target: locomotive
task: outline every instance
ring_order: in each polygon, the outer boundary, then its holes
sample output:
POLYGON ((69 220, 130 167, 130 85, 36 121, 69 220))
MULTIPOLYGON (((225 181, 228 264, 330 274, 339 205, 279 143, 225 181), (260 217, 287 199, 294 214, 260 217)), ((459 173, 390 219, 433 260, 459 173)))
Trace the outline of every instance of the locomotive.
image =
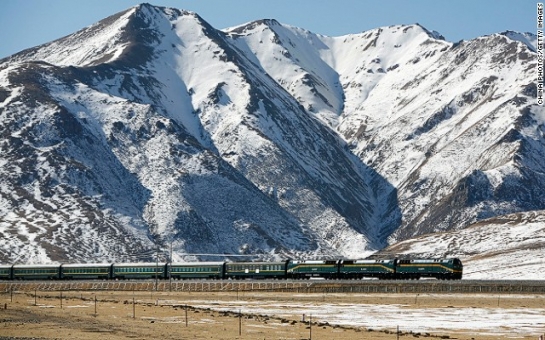
POLYGON ((186 279, 236 280, 243 279, 308 279, 312 278, 333 279, 355 279, 372 278, 398 280, 417 279, 428 277, 443 280, 458 280, 462 278, 463 270, 463 263, 457 258, 425 259, 394 259, 360 260, 290 260, 271 262, 193 262, 173 263, 169 262, 127 263, 62 264, 58 265, 0 265, 0 280, 42 280, 46 279, 57 280, 78 280, 169 279, 181 280, 186 279))

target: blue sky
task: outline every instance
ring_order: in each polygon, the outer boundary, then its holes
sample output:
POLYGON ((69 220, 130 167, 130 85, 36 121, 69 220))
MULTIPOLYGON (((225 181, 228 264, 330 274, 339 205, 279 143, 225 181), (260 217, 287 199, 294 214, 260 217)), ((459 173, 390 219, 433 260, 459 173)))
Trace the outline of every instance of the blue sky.
POLYGON ((172 7, 194 11, 214 27, 220 29, 264 18, 275 19, 282 23, 300 27, 322 35, 337 36, 360 32, 382 26, 419 23, 430 30, 434 30, 444 35, 446 39, 453 42, 508 30, 536 33, 536 1, 532 0, 334 0, 151 0, 144 1, 125 0, 0 0, 0 59, 25 49, 48 42, 72 33, 111 15, 143 2, 148 2, 154 5, 172 7))

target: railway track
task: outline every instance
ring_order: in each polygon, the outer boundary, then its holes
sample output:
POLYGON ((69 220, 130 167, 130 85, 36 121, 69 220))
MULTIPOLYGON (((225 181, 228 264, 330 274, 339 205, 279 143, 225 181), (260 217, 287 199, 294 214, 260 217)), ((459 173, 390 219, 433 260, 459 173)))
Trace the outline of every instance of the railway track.
POLYGON ((512 280, 496 281, 469 280, 449 281, 428 280, 412 281, 346 280, 331 281, 325 280, 290 280, 258 281, 244 280, 240 281, 222 280, 213 281, 199 280, 178 281, 158 280, 160 281, 146 280, 133 281, 127 280, 125 281, 0 281, 0 292, 21 291, 157 291, 167 292, 172 291, 186 292, 257 291, 268 291, 310 293, 447 293, 488 293, 492 294, 503 293, 536 294, 545 294, 545 281, 516 281, 512 280))

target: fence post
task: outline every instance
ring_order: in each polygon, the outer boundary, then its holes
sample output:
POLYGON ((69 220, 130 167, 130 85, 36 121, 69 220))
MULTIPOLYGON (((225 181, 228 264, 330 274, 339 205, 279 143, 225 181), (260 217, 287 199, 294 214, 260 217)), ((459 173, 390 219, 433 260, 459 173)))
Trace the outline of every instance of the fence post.
POLYGON ((239 308, 239 336, 241 336, 241 311, 239 308))
POLYGON ((312 340, 312 314, 310 314, 309 317, 309 340, 312 340))

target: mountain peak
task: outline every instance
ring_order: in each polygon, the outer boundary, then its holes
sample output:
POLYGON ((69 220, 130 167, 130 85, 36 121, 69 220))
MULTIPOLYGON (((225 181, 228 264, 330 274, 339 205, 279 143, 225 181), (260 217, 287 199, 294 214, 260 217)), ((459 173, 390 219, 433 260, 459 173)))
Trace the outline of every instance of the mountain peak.
POLYGON ((537 50, 537 35, 534 34, 529 32, 523 32, 525 33, 508 30, 500 33, 499 34, 507 37, 511 39, 512 40, 519 41, 525 44, 529 47, 531 51, 536 52, 537 50))
POLYGON ((239 35, 244 35, 248 34, 252 32, 258 28, 262 28, 262 29, 266 28, 273 29, 274 26, 279 26, 283 25, 275 19, 262 19, 253 21, 240 25, 225 29, 227 32, 239 35))
POLYGON ((419 27, 423 30, 432 38, 439 40, 445 40, 445 37, 441 34, 438 32, 433 30, 431 31, 426 28, 420 24, 418 23, 414 24, 419 27))
POLYGON ((173 30, 172 22, 183 16, 193 17, 206 31, 211 29, 210 25, 194 12, 165 7, 154 6, 148 3, 143 3, 108 17, 92 25, 65 37, 37 47, 23 51, 8 58, 13 61, 40 60, 58 66, 73 66, 86 67, 115 62, 120 63, 130 63, 143 65, 153 58, 153 47, 159 44, 163 38, 173 30))

